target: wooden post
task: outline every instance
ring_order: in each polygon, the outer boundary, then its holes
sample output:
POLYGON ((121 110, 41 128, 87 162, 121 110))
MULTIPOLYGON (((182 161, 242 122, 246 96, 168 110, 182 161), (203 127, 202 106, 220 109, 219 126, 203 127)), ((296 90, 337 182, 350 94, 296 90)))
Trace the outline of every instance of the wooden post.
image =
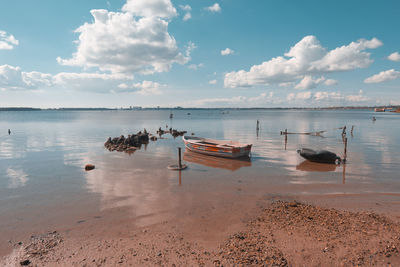
POLYGON ((178 150, 179 158, 179 168, 181 169, 182 168, 181 159, 181 149, 179 146, 178 150))
POLYGON ((346 162, 347 156, 347 137, 345 137, 344 140, 344 164, 346 162))
POLYGON ((288 137, 287 133, 287 129, 286 128, 284 134, 285 132, 285 151, 287 148, 287 141, 288 137))

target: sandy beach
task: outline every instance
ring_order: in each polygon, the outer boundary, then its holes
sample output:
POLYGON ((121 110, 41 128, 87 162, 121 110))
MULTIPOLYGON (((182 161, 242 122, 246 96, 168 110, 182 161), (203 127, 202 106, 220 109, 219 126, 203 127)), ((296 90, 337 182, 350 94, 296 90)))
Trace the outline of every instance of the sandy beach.
POLYGON ((67 229, 55 229, 32 236, 16 243, 10 244, 13 248, 12 253, 3 258, 2 265, 9 266, 29 265, 34 266, 250 266, 398 266, 400 262, 400 220, 399 203, 389 195, 379 196, 350 196, 330 198, 308 197, 298 200, 276 197, 269 199, 259 199, 253 209, 243 210, 244 206, 236 205, 227 212, 216 214, 205 210, 188 213, 186 217, 178 218, 143 227, 134 227, 131 220, 119 217, 121 211, 115 210, 106 217, 96 216, 84 221, 78 221, 74 227, 67 229))

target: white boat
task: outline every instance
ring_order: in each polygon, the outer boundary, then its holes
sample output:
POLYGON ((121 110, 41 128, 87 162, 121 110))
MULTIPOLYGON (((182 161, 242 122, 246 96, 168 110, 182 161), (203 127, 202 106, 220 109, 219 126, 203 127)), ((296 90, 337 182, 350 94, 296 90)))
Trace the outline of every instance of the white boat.
POLYGON ((251 150, 252 144, 242 144, 236 141, 220 140, 209 139, 191 136, 183 136, 183 140, 187 149, 191 151, 208 155, 223 157, 233 158, 244 157, 249 157, 249 155, 251 150))

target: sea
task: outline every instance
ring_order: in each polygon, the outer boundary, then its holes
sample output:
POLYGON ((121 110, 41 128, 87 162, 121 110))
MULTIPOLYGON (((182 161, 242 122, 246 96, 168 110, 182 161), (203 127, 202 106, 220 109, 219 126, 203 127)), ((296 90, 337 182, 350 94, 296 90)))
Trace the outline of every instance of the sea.
POLYGON ((147 225, 159 222, 168 214, 176 213, 176 209, 199 207, 206 201, 222 202, 237 201, 233 196, 240 195, 263 197, 309 195, 315 195, 390 194, 398 198, 400 193, 400 115, 392 112, 376 113, 372 110, 344 110, 262 109, 249 110, 221 109, 185 110, 100 110, 96 111, 52 110, 28 111, 0 111, 0 242, 14 241, 18 237, 55 228, 60 225, 71 225, 88 215, 120 209, 138 225, 147 225), (217 139, 232 140, 253 145, 250 158, 238 160, 210 157, 186 151, 181 136, 176 137, 166 134, 156 141, 151 141, 133 153, 109 151, 103 146, 107 138, 137 133, 144 130, 155 135, 159 128, 186 131, 188 135, 217 139), (334 165, 308 162, 297 153, 298 149, 305 148, 329 150, 343 158, 345 154, 345 138, 347 138, 346 164, 334 165), (180 172, 168 170, 168 165, 178 163, 178 148, 182 148, 182 160, 189 168, 180 172), (84 166, 89 163, 95 165, 95 170, 85 171, 84 166), (319 135, 303 134, 325 131, 319 135), (285 130, 293 134, 280 135, 285 130), (346 125, 346 136, 341 135, 346 125))

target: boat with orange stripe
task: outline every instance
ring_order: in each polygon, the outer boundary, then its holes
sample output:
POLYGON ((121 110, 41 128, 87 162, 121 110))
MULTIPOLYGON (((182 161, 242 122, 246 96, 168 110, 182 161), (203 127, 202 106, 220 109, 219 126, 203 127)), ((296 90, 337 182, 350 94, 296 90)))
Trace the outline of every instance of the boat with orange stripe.
POLYGON ((199 137, 189 136, 183 136, 183 140, 187 149, 191 151, 214 156, 233 158, 244 157, 249 157, 250 152, 253 144, 242 144, 236 141, 220 140, 208 139, 199 137))

